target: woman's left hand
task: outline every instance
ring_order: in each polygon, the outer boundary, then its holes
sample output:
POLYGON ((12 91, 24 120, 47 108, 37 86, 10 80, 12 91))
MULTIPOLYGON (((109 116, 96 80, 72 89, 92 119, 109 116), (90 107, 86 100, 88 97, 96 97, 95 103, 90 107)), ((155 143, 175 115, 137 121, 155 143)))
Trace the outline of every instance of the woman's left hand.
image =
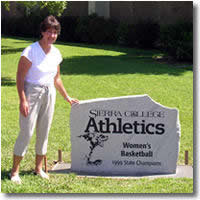
POLYGON ((70 104, 72 106, 74 104, 79 104, 79 100, 77 99, 73 99, 75 98, 68 97, 67 100, 70 104))

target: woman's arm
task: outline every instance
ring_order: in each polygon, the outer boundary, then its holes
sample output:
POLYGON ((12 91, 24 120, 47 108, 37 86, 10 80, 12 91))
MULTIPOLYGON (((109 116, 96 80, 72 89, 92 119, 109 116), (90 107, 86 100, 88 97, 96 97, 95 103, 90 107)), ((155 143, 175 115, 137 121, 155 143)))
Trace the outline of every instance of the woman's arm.
POLYGON ((76 99, 71 98, 67 93, 67 91, 65 89, 60 76, 60 66, 58 66, 57 73, 57 74, 54 79, 54 84, 56 88, 59 92, 64 98, 66 100, 70 103, 71 106, 73 103, 78 103, 80 102, 76 99))
POLYGON ((32 64, 26 57, 22 56, 19 61, 18 66, 17 75, 16 79, 17 87, 20 103, 20 110, 21 114, 22 114, 26 117, 28 115, 29 109, 28 103, 25 95, 24 88, 24 80, 26 75, 32 64))

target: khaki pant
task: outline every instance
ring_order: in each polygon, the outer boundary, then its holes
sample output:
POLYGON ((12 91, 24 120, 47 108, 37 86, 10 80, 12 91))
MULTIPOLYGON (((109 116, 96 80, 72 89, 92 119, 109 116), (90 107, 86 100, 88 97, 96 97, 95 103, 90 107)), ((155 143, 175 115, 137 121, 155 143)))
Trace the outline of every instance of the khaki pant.
POLYGON ((20 132, 15 144, 14 149, 14 154, 20 156, 24 156, 26 152, 31 138, 34 132, 35 127, 36 125, 36 144, 35 148, 37 156, 38 155, 45 155, 47 151, 48 135, 52 121, 56 96, 56 91, 54 86, 44 86, 34 85, 29 83, 25 83, 25 92, 29 105, 29 113, 27 117, 24 117, 20 112, 20 132))

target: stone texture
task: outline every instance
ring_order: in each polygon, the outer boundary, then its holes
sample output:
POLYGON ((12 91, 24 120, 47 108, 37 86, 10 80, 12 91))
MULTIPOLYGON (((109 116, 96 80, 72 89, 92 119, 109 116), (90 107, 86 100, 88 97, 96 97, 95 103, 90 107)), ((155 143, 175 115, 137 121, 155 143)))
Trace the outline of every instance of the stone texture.
POLYGON ((136 96, 131 96, 81 101, 79 105, 73 105, 71 111, 70 117, 71 139, 72 150, 71 153, 71 170, 78 173, 83 173, 105 175, 131 175, 172 174, 176 173, 177 163, 179 150, 180 128, 178 110, 165 107, 154 101, 147 95, 140 95, 136 96))

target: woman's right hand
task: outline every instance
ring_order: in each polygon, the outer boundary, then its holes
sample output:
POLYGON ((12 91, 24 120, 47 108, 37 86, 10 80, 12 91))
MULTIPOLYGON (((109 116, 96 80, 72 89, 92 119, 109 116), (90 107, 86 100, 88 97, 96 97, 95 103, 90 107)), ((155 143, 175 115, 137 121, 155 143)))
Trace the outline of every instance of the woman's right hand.
POLYGON ((29 113, 29 106, 27 100, 23 100, 25 101, 21 101, 20 104, 20 110, 21 114, 25 117, 27 117, 29 113))

